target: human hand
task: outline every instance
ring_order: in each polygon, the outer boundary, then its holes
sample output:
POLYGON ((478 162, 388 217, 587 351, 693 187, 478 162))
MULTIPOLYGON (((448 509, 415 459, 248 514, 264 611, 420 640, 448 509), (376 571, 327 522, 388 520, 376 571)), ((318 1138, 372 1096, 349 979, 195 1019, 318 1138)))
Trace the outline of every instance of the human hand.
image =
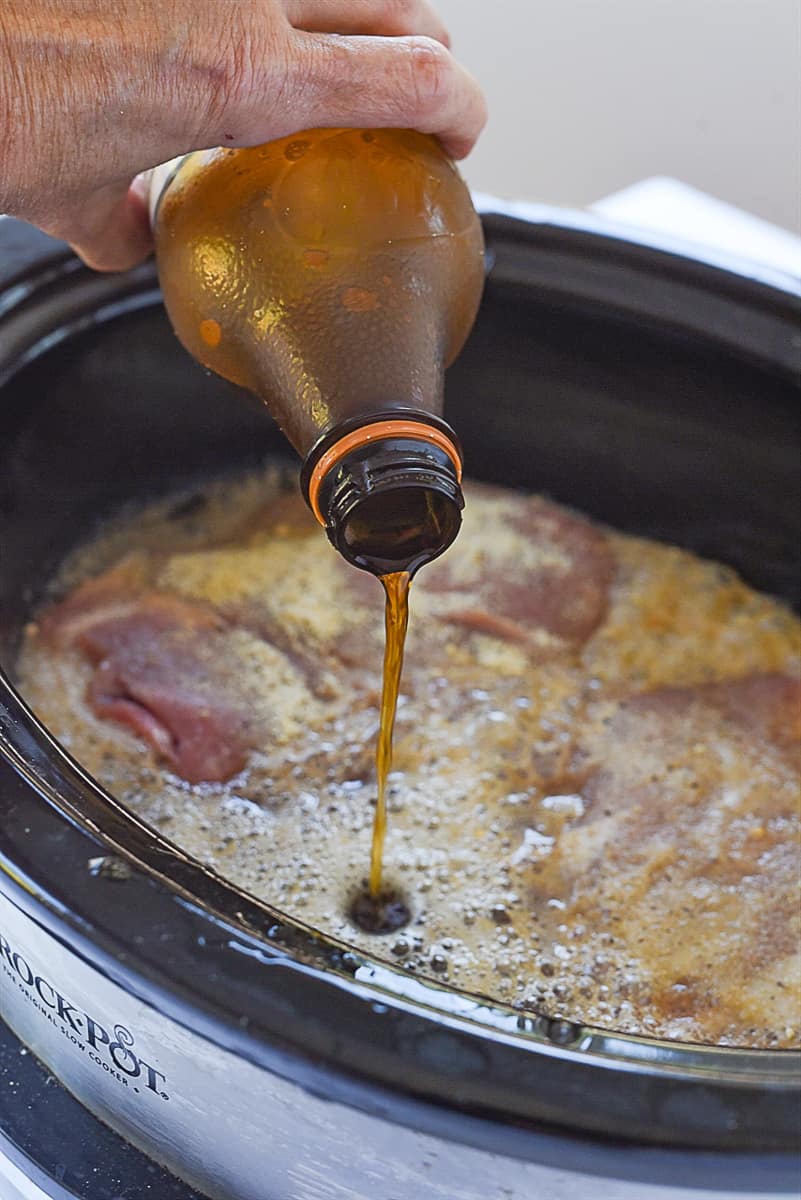
POLYGON ((410 127, 439 136, 450 155, 462 158, 473 146, 487 115, 479 86, 449 53, 447 33, 426 0, 2 0, 0 7, 0 210, 22 218, 69 242, 89 265, 101 270, 122 270, 145 258, 152 245, 142 181, 133 178, 140 172, 183 152, 219 145, 248 146, 316 126, 410 127))

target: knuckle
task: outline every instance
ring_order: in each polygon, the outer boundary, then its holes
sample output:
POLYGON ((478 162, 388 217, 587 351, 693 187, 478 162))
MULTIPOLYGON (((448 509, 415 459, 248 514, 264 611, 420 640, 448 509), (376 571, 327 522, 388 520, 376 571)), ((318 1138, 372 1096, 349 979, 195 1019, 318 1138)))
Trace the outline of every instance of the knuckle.
POLYGON ((252 101, 255 91, 263 88, 265 72, 280 60, 281 48, 246 21, 231 19, 222 37, 215 43, 209 41, 193 55, 191 76, 192 84, 188 98, 196 114, 201 120, 204 134, 217 135, 224 125, 237 122, 252 101))
POLYGON ((420 120, 435 118, 443 109, 448 101, 452 74, 452 61, 449 53, 442 44, 428 37, 413 37, 408 40, 411 91, 414 99, 416 118, 420 120))
POLYGON ((345 45, 326 36, 308 34, 294 36, 288 43, 282 69, 275 74, 272 92, 276 116, 280 121, 284 133, 299 128, 308 111, 325 98, 332 107, 340 90, 346 87, 351 65, 345 45))
POLYGON ((245 100, 252 89, 255 76, 256 51, 251 37, 236 37, 229 40, 223 48, 216 72, 212 70, 210 78, 213 85, 214 98, 219 112, 236 111, 245 100))

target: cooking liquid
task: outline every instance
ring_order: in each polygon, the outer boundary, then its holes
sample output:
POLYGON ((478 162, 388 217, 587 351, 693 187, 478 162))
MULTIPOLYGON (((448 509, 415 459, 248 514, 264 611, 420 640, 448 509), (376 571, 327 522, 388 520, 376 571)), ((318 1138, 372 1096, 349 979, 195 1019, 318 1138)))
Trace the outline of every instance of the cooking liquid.
POLYGON ((378 905, 364 880, 357 908, 352 886, 363 879, 371 850, 378 708, 375 668, 384 650, 373 579, 319 548, 320 531, 285 473, 271 471, 165 499, 138 513, 122 514, 67 561, 53 585, 58 596, 28 625, 17 669, 22 693, 71 754, 133 813, 210 868, 275 908, 405 972, 544 1015, 647 1036, 755 1047, 799 1046, 798 733, 801 624, 788 610, 748 588, 728 569, 678 549, 600 528, 540 498, 469 483, 463 530, 448 553, 422 570, 415 586, 416 626, 402 666, 408 705, 398 709, 385 803, 392 823, 378 905), (225 717, 245 712, 250 761, 226 783, 187 783, 130 729, 93 711, 96 670, 79 641, 106 621, 115 635, 123 696, 206 693, 225 717), (198 623, 167 638, 156 626, 136 654, 123 653, 130 604, 156 614, 187 603, 198 623), (208 631, 209 608, 220 622, 208 631))
POLYGON ((376 753, 377 799, 373 831, 369 882, 370 894, 375 900, 379 897, 381 889, 383 857, 387 821, 386 814, 386 784, 392 761, 393 734, 408 621, 408 599, 411 576, 406 572, 397 572, 380 577, 386 594, 385 613, 385 643, 380 723, 376 753))

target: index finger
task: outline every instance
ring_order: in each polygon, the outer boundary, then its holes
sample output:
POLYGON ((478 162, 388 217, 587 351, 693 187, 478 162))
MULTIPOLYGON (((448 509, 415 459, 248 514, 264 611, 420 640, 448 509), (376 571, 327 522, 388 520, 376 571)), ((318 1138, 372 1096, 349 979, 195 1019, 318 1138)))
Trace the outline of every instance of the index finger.
POLYGON ((323 34, 295 32, 298 42, 292 81, 297 102, 293 110, 294 128, 324 126, 411 128, 438 136, 447 152, 454 158, 463 158, 470 152, 487 119, 484 96, 477 82, 439 42, 427 37, 333 37, 323 34))

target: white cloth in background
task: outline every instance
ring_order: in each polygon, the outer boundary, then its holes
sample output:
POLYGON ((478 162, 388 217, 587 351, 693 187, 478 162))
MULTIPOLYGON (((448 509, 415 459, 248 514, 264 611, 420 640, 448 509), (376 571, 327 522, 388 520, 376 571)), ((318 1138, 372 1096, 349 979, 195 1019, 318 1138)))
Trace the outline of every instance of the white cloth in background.
POLYGON ((685 241, 726 252, 801 278, 801 237, 743 211, 682 182, 668 177, 652 177, 606 197, 591 206, 591 211, 620 223, 681 238, 685 241))
POLYGON ((708 263, 801 295, 801 238, 672 178, 653 176, 601 200, 584 210, 520 201, 512 201, 475 191, 472 199, 480 212, 495 212, 546 225, 552 224, 580 229, 603 236, 620 238, 708 263))

